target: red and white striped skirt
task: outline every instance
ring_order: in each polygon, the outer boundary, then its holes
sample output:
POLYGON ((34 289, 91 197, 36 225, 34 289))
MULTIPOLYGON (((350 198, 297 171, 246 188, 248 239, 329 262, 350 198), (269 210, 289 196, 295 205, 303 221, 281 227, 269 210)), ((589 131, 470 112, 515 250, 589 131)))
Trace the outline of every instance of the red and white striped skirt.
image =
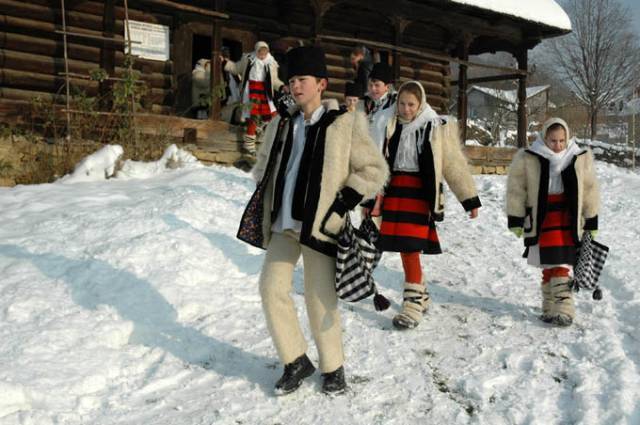
POLYGON ((576 248, 571 229, 572 220, 565 195, 562 193, 548 195, 547 202, 547 211, 540 229, 540 233, 537 246, 531 247, 524 253, 530 259, 529 263, 536 265, 574 265, 576 258, 576 248), (538 249, 538 253, 534 252, 538 249))
POLYGON ((269 121, 272 117, 274 111, 268 99, 264 82, 249 80, 249 100, 251 104, 250 114, 250 118, 255 121, 269 121))
POLYGON ((433 220, 428 203, 425 199, 422 180, 418 173, 398 173, 392 175, 391 180, 387 188, 382 205, 382 223, 380 229, 380 237, 377 245, 382 251, 403 252, 422 252, 428 254, 438 254, 442 253, 434 220, 433 220))

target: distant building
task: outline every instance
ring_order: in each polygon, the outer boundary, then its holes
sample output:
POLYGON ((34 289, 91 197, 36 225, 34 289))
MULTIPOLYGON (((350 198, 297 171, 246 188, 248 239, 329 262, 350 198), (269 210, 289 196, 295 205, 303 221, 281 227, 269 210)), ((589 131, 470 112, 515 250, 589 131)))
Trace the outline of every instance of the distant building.
MULTIPOLYGON (((516 127, 517 123, 517 109, 518 103, 517 94, 517 90, 503 90, 473 85, 468 91, 469 107, 469 118, 474 119, 481 119, 487 121, 495 120, 497 115, 501 117, 502 125, 516 127)), ((547 114, 549 106, 549 85, 529 87, 526 90, 526 95, 527 113, 529 121, 543 121, 547 114)))

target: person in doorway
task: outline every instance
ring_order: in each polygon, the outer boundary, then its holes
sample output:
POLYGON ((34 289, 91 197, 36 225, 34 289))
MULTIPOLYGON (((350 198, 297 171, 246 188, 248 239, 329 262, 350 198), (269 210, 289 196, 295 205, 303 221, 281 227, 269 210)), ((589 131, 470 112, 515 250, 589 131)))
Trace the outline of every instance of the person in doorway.
MULTIPOLYGON (((382 221, 380 227, 380 236, 377 245, 380 250, 400 253, 404 270, 404 282, 402 311, 393 318, 393 325, 400 330, 415 328, 420 322, 430 302, 430 298, 421 265, 420 254, 441 254, 441 249, 435 222, 443 219, 444 205, 443 180, 447 183, 471 218, 476 218, 481 204, 477 194, 475 184, 460 146, 459 129, 456 120, 440 118, 426 101, 426 93, 418 81, 408 81, 400 87, 394 118, 388 125, 384 153, 391 171, 391 179, 385 189, 382 201, 382 221)), ((370 212, 365 208, 362 212, 366 215, 370 212)))
POLYGON ((258 126, 268 123, 276 112, 276 108, 274 104, 274 92, 278 90, 283 86, 283 82, 278 78, 278 64, 270 53, 268 43, 259 40, 254 47, 254 51, 244 55, 238 63, 227 60, 224 70, 230 72, 241 77, 241 87, 240 92, 242 97, 243 111, 242 115, 247 124, 247 129, 243 139, 243 149, 250 154, 256 154, 256 137, 258 126))
MULTIPOLYGON (((385 161, 370 139, 364 115, 339 110, 336 102, 322 102, 322 93, 327 89, 328 77, 324 53, 320 47, 297 47, 287 53, 289 87, 296 105, 285 113, 277 115, 267 127, 252 173, 258 184, 257 194, 264 188, 257 217, 246 225, 260 234, 258 245, 267 250, 259 281, 261 298, 267 324, 279 357, 284 365, 284 372, 275 386, 276 394, 285 394, 296 390, 306 378, 314 373, 315 367, 307 355, 307 344, 302 333, 291 294, 294 267, 302 255, 304 271, 304 296, 312 334, 318 351, 319 363, 323 378, 322 391, 333 395, 346 389, 342 335, 335 283, 337 239, 347 213, 363 200, 373 197, 383 186, 389 174, 385 161)), ((245 216, 255 210, 249 202, 238 234, 243 232, 245 216)))
POLYGON ((342 106, 346 111, 352 112, 356 110, 358 103, 364 95, 364 92, 362 91, 360 86, 352 82, 347 82, 345 85, 345 89, 344 94, 345 98, 344 103, 342 106))
POLYGON ((225 70, 227 63, 230 59, 230 49, 224 45, 221 50, 221 54, 223 59, 221 63, 223 80, 225 85, 225 94, 223 99, 221 99, 221 106, 224 107, 228 105, 233 105, 241 101, 240 90, 240 80, 238 76, 229 71, 225 70))
POLYGON ((210 85, 211 61, 208 59, 202 58, 197 61, 192 73, 191 86, 191 95, 192 99, 191 112, 196 119, 207 119, 208 117, 211 96, 210 93, 210 85))
POLYGON ((573 323, 575 316, 575 309, 570 282, 570 274, 576 259, 576 248, 580 242, 583 232, 590 231, 594 237, 598 227, 599 193, 594 166, 593 156, 590 150, 580 148, 570 137, 569 125, 561 118, 551 118, 545 122, 539 137, 529 149, 522 149, 516 153, 510 166, 507 184, 507 212, 509 229, 518 237, 524 237, 525 252, 524 256, 529 264, 542 269, 542 308, 541 321, 567 327, 573 323))
POLYGON ((354 83, 359 87, 358 91, 366 92, 369 76, 373 66, 373 62, 370 51, 364 46, 357 46, 352 49, 350 56, 351 64, 355 73, 354 83))

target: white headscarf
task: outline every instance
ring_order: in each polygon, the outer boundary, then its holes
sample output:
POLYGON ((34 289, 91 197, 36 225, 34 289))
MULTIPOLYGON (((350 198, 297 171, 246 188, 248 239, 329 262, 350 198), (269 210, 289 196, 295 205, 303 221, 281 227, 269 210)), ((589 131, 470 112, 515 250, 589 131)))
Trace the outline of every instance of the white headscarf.
POLYGON ((263 41, 258 41, 254 47, 254 51, 249 54, 249 58, 250 62, 254 63, 250 71, 249 79, 255 81, 264 81, 266 73, 265 69, 273 63, 275 63, 275 60, 269 51, 264 59, 258 59, 258 51, 263 48, 270 49, 267 43, 263 41))
POLYGON ((401 85, 398 94, 398 99, 395 106, 395 116, 391 119, 387 129, 387 138, 390 138, 395 130, 397 122, 402 124, 402 130, 393 168, 396 171, 401 171, 414 172, 419 171, 418 154, 421 153, 422 145, 428 123, 432 121, 432 126, 437 125, 438 119, 438 115, 426 101, 426 94, 422 85, 416 81, 408 81, 401 85), (399 116, 399 105, 400 95, 405 87, 409 85, 416 85, 419 89, 421 93, 421 104, 415 117, 410 122, 399 116))
POLYGON ((574 156, 582 152, 582 150, 573 140, 569 138, 570 132, 568 125, 565 121, 559 118, 551 118, 545 122, 539 136, 529 149, 549 160, 549 194, 556 194, 564 192, 564 188, 561 176, 562 171, 570 165, 574 156), (559 124, 565 129, 567 142, 567 146, 563 151, 556 153, 547 146, 544 141, 547 131, 553 124, 559 124))

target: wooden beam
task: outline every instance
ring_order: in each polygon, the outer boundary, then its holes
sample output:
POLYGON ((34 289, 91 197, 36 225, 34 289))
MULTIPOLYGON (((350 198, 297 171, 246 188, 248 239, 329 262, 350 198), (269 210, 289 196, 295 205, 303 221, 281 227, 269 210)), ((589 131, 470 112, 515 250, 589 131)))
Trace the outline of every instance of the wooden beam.
MULTIPOLYGON (((464 146, 466 140, 467 132, 467 123, 468 105, 467 92, 468 84, 467 73, 468 65, 460 63, 459 68, 459 76, 458 80, 460 83, 458 86, 458 118, 461 136, 461 142, 464 146)), ((458 48, 458 56, 464 61, 468 61, 469 51, 469 47, 473 39, 468 34, 464 34, 458 48)))
MULTIPOLYGON (((113 38, 115 35, 115 24, 116 20, 115 11, 115 0, 106 0, 104 3, 103 28, 103 36, 107 38, 113 38)), ((104 43, 100 49, 100 68, 104 69, 110 77, 115 77, 115 50, 112 44, 108 43, 104 43)), ((111 109, 112 101, 108 94, 113 86, 113 81, 106 79, 99 84, 99 95, 102 100, 101 107, 107 110, 111 109)))
MULTIPOLYGON (((220 120, 221 104, 219 89, 223 83, 222 72, 221 52, 222 48, 222 22, 218 20, 213 22, 212 33, 211 71, 210 84, 211 99, 212 99, 209 117, 212 120, 220 120)), ((212 6, 215 11, 222 10, 223 4, 223 0, 212 0, 212 6)))
MULTIPOLYGON (((520 74, 505 74, 503 75, 489 76, 485 77, 473 78, 467 80, 467 84, 475 84, 480 83, 491 82, 520 79, 520 74)), ((452 81, 450 84, 454 86, 458 85, 460 81, 452 81)))
MULTIPOLYGON (((127 45, 129 42, 126 41, 117 37, 112 38, 99 35, 88 34, 83 32, 58 30, 53 31, 66 37, 66 35, 76 37, 92 39, 101 41, 105 43, 110 43, 122 45, 127 45)), ((131 41, 131 44, 141 44, 141 42, 137 41, 131 41)))
POLYGON ((177 115, 182 116, 190 112, 192 104, 191 94, 192 74, 192 52, 193 34, 187 22, 182 19, 182 14, 178 14, 174 17, 171 50, 171 57, 174 61, 172 76, 174 86, 176 90, 176 94, 174 107, 177 115))
POLYGON ((423 58, 439 61, 457 63, 469 67, 473 67, 489 69, 510 73, 514 73, 520 75, 528 75, 526 71, 505 67, 474 62, 469 61, 446 55, 425 52, 414 48, 399 46, 395 46, 391 44, 364 39, 357 38, 326 35, 318 35, 318 39, 332 41, 341 42, 351 44, 361 44, 399 52, 408 54, 423 58))
POLYGON ((334 4, 334 2, 329 0, 314 0, 310 1, 313 12, 314 16, 313 15, 314 21, 312 31, 312 38, 315 44, 319 42, 317 38, 318 34, 322 33, 323 23, 323 19, 325 14, 334 4))
POLYGON ((398 82, 400 78, 401 72, 401 68, 400 57, 399 53, 397 49, 402 43, 404 33, 406 29, 411 23, 411 21, 398 16, 395 16, 391 18, 394 28, 394 32, 395 48, 392 52, 393 62, 393 71, 394 81, 398 82))
MULTIPOLYGON (((519 148, 523 148, 527 146, 528 142, 527 137, 527 111, 526 98, 527 77, 525 73, 518 78, 518 107, 517 111, 518 119, 518 131, 517 135, 519 148)), ((525 46, 518 53, 516 58, 518 62, 518 66, 520 70, 527 70, 528 66, 528 51, 525 46)))
POLYGON ((210 10, 194 6, 183 4, 168 0, 140 0, 147 3, 159 5, 178 10, 185 12, 197 14, 216 18, 229 19, 229 15, 225 13, 220 12, 216 10, 210 10))

